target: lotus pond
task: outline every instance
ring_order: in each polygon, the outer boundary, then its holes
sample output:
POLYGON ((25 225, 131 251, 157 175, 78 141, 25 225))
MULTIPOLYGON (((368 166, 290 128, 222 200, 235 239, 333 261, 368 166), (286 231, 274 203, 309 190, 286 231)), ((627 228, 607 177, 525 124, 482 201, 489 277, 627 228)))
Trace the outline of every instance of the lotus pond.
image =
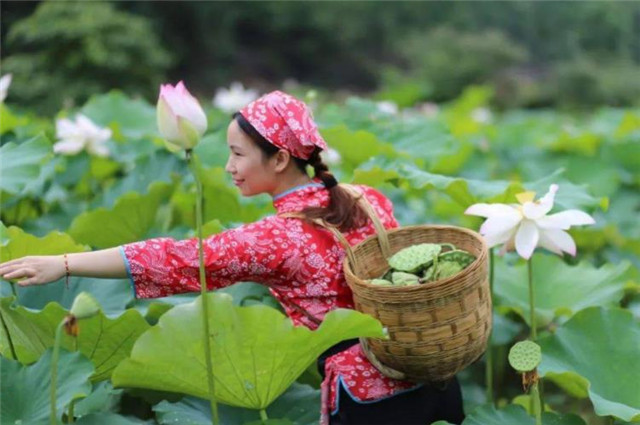
MULTIPOLYGON (((541 423, 560 425, 626 424, 640 421, 640 111, 603 108, 589 113, 568 114, 553 110, 496 112, 488 109, 490 91, 474 86, 448 105, 425 105, 396 112, 367 99, 353 97, 338 103, 311 100, 322 134, 334 151, 327 160, 340 181, 370 184, 392 197, 400 224, 447 223, 477 230, 483 219, 463 214, 470 205, 481 203, 514 203, 520 192, 535 191, 541 197, 553 183, 558 185, 554 208, 586 211, 596 220, 594 225, 570 229, 577 246, 577 256, 558 256, 539 248, 530 260, 535 306, 531 311, 528 283, 528 263, 516 254, 493 255, 493 333, 488 354, 459 374, 467 416, 464 425, 535 424, 530 397, 523 389, 521 375, 508 364, 509 348, 528 337, 533 318, 542 357, 537 367, 544 410, 541 423)), ((1 423, 49 424, 52 348, 57 328, 82 290, 94 295, 102 309, 97 315, 78 321, 78 336, 61 336, 55 402, 60 422, 83 424, 211 424, 203 346, 199 293, 158 299, 135 299, 129 281, 72 277, 68 289, 62 281, 45 286, 19 287, 3 280, 0 284, 1 423)), ((117 91, 97 95, 76 110, 61 112, 58 117, 40 117, 11 104, 0 104, 0 185, 2 204, 0 231, 0 262, 28 255, 44 255, 102 249, 161 235, 182 239, 194 236, 195 182, 182 156, 166 149, 156 129, 155 106, 117 91), (111 132, 105 156, 82 151, 73 155, 54 154, 55 119, 80 113, 111 132)), ((333 311, 316 333, 292 326, 266 288, 251 282, 243 282, 209 294, 212 359, 220 423, 233 425, 269 423, 305 425, 319 422, 320 391, 314 358, 335 342, 359 336, 383 337, 381 323, 356 311, 333 311)), ((268 196, 243 199, 223 169, 227 156, 225 130, 230 116, 211 106, 205 107, 210 128, 194 151, 204 188, 204 236, 274 213, 268 196)))

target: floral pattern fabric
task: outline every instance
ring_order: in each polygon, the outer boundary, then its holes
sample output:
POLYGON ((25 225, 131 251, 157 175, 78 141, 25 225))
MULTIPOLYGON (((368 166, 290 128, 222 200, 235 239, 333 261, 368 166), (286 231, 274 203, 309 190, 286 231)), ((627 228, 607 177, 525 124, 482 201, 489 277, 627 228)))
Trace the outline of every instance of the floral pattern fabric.
MULTIPOLYGON (((299 310, 321 321, 327 313, 337 308, 354 308, 351 291, 346 283, 341 265, 346 252, 331 231, 298 219, 275 215, 206 238, 203 242, 207 286, 209 290, 228 286, 238 281, 252 281, 267 285, 273 296, 279 301, 294 324, 316 329, 318 325, 299 310)), ((162 237, 123 245, 122 250, 137 298, 156 298, 180 293, 200 291, 197 238, 183 240, 162 237)), ((412 383, 394 380, 384 376, 362 355, 359 344, 326 359, 325 366, 326 375, 322 385, 322 424, 328 424, 329 413, 336 409, 337 386, 340 376, 351 394, 360 401, 369 401, 391 396, 398 391, 416 386, 412 383)), ((274 206, 279 214, 301 211, 308 206, 326 206, 328 202, 328 190, 317 184, 311 184, 274 199, 274 206)), ((365 186, 354 186, 362 192, 373 207, 385 228, 398 227, 390 200, 375 189, 365 186)), ((352 246, 376 232, 370 220, 367 224, 343 234, 352 246)))
POLYGON ((239 111, 243 116, 263 137, 276 146, 289 152, 297 158, 308 159, 316 147, 323 150, 327 149, 327 145, 318 130, 313 118, 311 110, 301 101, 281 91, 273 91, 263 96, 244 107, 239 111))

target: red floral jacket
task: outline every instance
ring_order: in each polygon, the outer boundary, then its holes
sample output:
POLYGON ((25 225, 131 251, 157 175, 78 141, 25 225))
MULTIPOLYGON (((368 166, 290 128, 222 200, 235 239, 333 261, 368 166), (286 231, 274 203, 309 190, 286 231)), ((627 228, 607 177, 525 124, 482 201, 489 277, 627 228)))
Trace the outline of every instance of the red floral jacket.
MULTIPOLYGON (((285 218, 275 215, 208 237, 203 242, 208 290, 225 287, 239 281, 250 281, 266 284, 294 323, 316 329, 317 325, 298 311, 300 307, 321 321, 327 313, 336 308, 354 308, 352 294, 346 283, 341 265, 346 252, 332 233, 327 230, 294 218, 285 218)), ((200 291, 197 238, 179 241, 163 237, 122 245, 121 250, 137 298, 156 298, 180 293, 200 291)), ((372 401, 391 396, 400 391, 415 387, 414 383, 394 380, 384 376, 366 359, 358 344, 326 359, 324 380, 322 384, 321 424, 329 424, 329 414, 338 410, 337 396, 340 382, 353 398, 360 401, 372 401)), ((328 192, 321 183, 315 182, 289 190, 275 197, 273 204, 278 213, 298 212, 309 206, 327 206, 328 192)), ((391 201, 375 189, 363 185, 356 187, 363 192, 386 228, 398 227, 391 201)), ((344 235, 351 245, 355 245, 376 232, 370 221, 366 226, 348 232, 344 235)))

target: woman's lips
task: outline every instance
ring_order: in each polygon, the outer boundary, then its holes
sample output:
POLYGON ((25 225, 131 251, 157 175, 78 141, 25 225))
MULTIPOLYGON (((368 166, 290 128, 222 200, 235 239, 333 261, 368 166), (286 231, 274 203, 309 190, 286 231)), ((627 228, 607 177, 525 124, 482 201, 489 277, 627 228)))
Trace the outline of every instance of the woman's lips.
POLYGON ((245 180, 236 180, 234 179, 233 181, 236 186, 238 186, 245 180))

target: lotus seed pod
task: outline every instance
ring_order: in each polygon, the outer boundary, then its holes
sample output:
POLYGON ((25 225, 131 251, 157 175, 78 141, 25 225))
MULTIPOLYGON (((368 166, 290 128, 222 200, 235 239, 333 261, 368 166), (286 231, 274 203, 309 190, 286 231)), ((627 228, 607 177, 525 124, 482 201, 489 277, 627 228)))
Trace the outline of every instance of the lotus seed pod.
POLYGON ((424 270, 424 271, 422 275, 422 282, 429 282, 434 280, 435 278, 435 274, 437 270, 437 265, 432 265, 428 267, 424 270))
POLYGON ((385 286, 390 286, 394 284, 390 281, 385 279, 371 279, 373 280, 369 280, 369 283, 374 285, 385 286))
POLYGON ((540 346, 529 340, 516 343, 510 350, 508 356, 508 360, 511 366, 519 372, 522 373, 529 372, 537 368, 541 361, 541 350, 540 346))
POLYGON ((446 248, 448 248, 448 251, 453 251, 457 249, 455 245, 450 243, 444 243, 440 244, 443 250, 446 248))
POLYGON ((434 244, 424 243, 426 244, 421 244, 410 246, 399 251, 388 259, 388 263, 394 270, 410 273, 416 273, 425 268, 432 263, 433 259, 438 256, 442 248, 439 244, 434 244))
POLYGON ((393 272, 392 277, 392 281, 394 285, 398 286, 402 286, 415 285, 419 283, 419 277, 415 275, 410 273, 400 272, 393 272))
POLYGON ((465 267, 457 262, 449 261, 440 261, 439 265, 437 270, 436 279, 442 279, 453 276, 463 270, 465 267))
POLYGON ((475 261, 476 257, 466 251, 462 250, 454 250, 443 253, 439 255, 439 260, 444 261, 456 262, 460 264, 464 268, 466 267, 475 261))
POLYGON ((97 314, 98 314, 100 310, 100 306, 93 296, 86 292, 82 292, 77 295, 73 303, 69 314, 73 316, 77 319, 84 319, 92 317, 97 314))

